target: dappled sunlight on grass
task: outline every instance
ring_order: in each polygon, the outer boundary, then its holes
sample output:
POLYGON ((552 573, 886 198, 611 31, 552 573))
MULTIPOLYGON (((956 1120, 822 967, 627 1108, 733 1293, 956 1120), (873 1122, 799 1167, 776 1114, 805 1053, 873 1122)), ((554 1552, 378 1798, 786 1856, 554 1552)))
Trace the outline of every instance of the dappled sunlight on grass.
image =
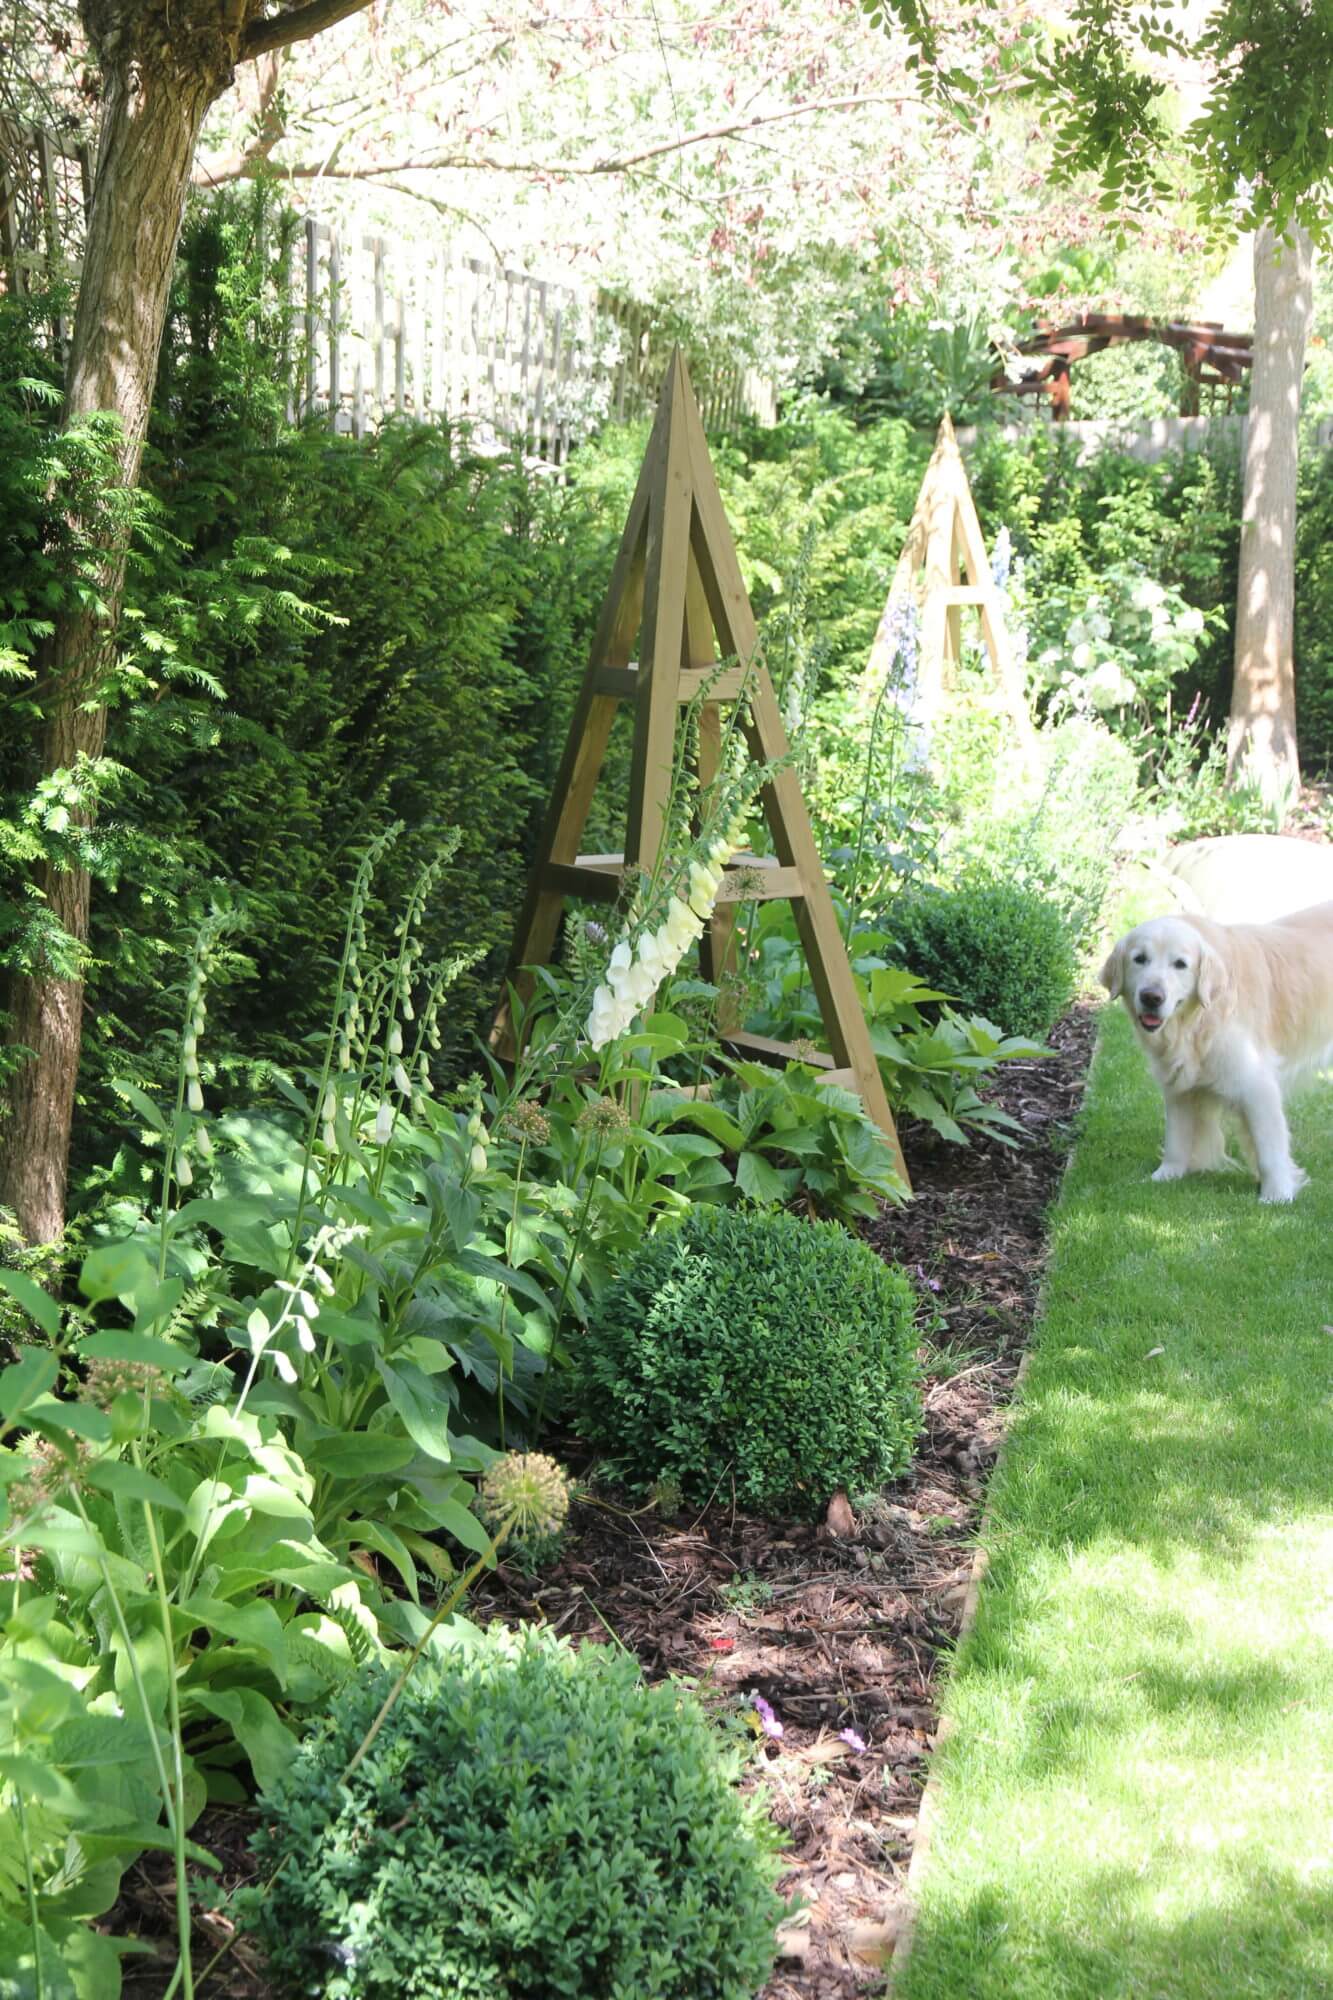
POLYGON ((912 2000, 1112 2000, 1312 1999, 1333 1992, 1333 1476, 1333 1267, 1333 1091, 1300 1106, 1294 1140, 1312 1180, 1292 1209, 1262 1207, 1247 1175, 1218 1175, 1154 1186, 1161 1107, 1119 1015, 1107 1023, 1080 1142, 1057 1212, 1045 1308, 1022 1411, 992 1493, 991 1566, 977 1622, 945 1701, 958 1726, 941 1757, 943 1819, 923 1888, 922 1926, 902 1990, 912 2000))

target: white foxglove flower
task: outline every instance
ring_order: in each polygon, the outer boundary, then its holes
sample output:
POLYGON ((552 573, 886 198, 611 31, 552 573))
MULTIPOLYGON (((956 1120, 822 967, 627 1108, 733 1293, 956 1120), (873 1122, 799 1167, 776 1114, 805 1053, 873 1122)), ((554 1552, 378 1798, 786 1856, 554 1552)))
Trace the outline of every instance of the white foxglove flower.
POLYGON ((335 1117, 338 1105, 337 1092, 331 1087, 327 1090, 323 1105, 322 1112, 323 1120, 327 1123, 331 1123, 335 1117))
POLYGON ((296 1370, 291 1360, 282 1350, 273 1349, 273 1359, 276 1371, 282 1380, 290 1385, 295 1385, 298 1379, 296 1370))
POLYGON ((373 1138, 373 1143, 380 1145, 388 1144, 392 1136, 394 1118, 392 1105, 382 1101, 377 1110, 373 1138))
POLYGON ((305 1318, 297 1316, 294 1321, 298 1342, 304 1352, 313 1353, 316 1347, 316 1340, 314 1332, 310 1324, 305 1318))
POLYGON ((190 1079, 187 1091, 187 1104, 190 1111, 194 1113, 202 1112, 204 1108, 204 1101, 200 1082, 197 1077, 190 1079))
POLYGON ((202 1158, 209 1159, 213 1156, 213 1148, 211 1138, 206 1125, 201 1122, 196 1127, 193 1134, 193 1140, 197 1150, 202 1158))
POLYGON ((667 968, 657 933, 645 932, 639 939, 637 947, 637 957, 640 965, 652 974, 655 980, 659 983, 667 968))
POLYGON ((188 1187, 192 1185, 193 1175, 188 1155, 182 1152, 177 1155, 175 1166, 175 1173, 178 1184, 182 1187, 188 1187))
POLYGON ((405 1096, 410 1096, 412 1092, 412 1085, 406 1070, 400 1060, 394 1065, 393 1074, 393 1080, 396 1088, 405 1096))
POLYGON ((303 1316, 312 1321, 318 1316, 319 1308, 318 1302, 308 1290, 300 1289, 297 1294, 298 1303, 303 1316))
POLYGON ((193 1057, 197 1055, 197 1037, 192 1029, 183 1039, 182 1046, 183 1054, 187 1057, 193 1057))
POLYGON ((337 1137, 335 1127, 332 1121, 326 1121, 323 1126, 321 1138, 328 1152, 333 1152, 337 1150, 337 1137))
POLYGON ((665 928, 679 959, 693 942, 702 934, 703 922, 677 897, 673 896, 668 905, 665 928))
POLYGON ((401 1029, 398 1023, 394 1022, 389 1033, 387 1045, 388 1053, 392 1056, 396 1057, 401 1055, 403 1050, 403 1041, 401 1029))
MULTIPOLYGON (((656 993, 660 977, 657 971, 648 965, 641 958, 636 960, 626 980, 622 1000, 637 1013, 646 1009, 656 993)), ((654 948, 654 959, 658 955, 654 948)))
POLYGON ((615 1038, 618 1033, 619 1008, 610 987, 600 983, 595 990, 586 1031, 593 1050, 599 1049, 615 1038))
POLYGON ((481 1173, 486 1170, 488 1157, 485 1147, 478 1141, 472 1145, 469 1157, 470 1170, 475 1173, 481 1173))

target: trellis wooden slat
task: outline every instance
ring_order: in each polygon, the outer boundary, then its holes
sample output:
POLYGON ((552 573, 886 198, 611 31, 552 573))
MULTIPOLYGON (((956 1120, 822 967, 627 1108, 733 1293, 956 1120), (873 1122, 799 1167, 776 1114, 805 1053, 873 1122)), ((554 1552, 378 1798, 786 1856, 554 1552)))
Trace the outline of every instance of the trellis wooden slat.
MULTIPOLYGON (((771 769, 760 795, 774 854, 734 856, 701 946, 704 974, 723 987, 733 963, 735 903, 775 895, 790 899, 831 1053, 818 1066, 859 1092, 866 1110, 888 1137, 905 1180, 905 1165, 771 681, 758 647, 758 635, 683 357, 674 350, 566 742, 515 937, 507 979, 521 995, 532 991, 532 968, 550 961, 566 897, 613 900, 627 872, 654 872, 667 836, 667 806, 682 699, 699 699, 699 776, 706 785, 716 776, 721 753, 723 701, 739 703, 738 719, 753 758, 771 769), (617 706, 630 700, 634 719, 624 851, 616 855, 580 855, 579 848, 617 706), (708 683, 717 661, 738 661, 739 673, 726 688, 708 683), (637 637, 638 667, 629 667, 637 637)), ((733 1013, 719 1022, 725 1047, 762 1060, 783 1064, 797 1055, 791 1045, 745 1034, 733 1013)), ((493 1043, 508 1058, 516 1053, 507 1004, 497 1013, 493 1043)))

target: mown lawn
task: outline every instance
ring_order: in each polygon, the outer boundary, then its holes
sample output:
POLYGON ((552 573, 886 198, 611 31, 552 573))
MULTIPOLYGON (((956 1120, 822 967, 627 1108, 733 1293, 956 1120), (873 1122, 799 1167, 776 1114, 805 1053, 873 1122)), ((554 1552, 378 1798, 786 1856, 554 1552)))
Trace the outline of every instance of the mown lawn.
POLYGON ((905 2000, 1328 2000, 1333 1982, 1333 1087, 1324 1084, 1295 1107, 1293 1148, 1312 1180, 1291 1209, 1260 1206, 1248 1175, 1212 1176, 1158 1186, 1147 1179, 1159 1156, 1161 1105, 1119 1010, 1106 1018, 1077 1150, 1054 1221, 1053 1258, 1024 1404, 992 1493, 991 1562, 979 1617, 945 1697, 956 1731, 941 1753, 942 1813, 925 1878, 916 1947, 896 1992, 905 2000))

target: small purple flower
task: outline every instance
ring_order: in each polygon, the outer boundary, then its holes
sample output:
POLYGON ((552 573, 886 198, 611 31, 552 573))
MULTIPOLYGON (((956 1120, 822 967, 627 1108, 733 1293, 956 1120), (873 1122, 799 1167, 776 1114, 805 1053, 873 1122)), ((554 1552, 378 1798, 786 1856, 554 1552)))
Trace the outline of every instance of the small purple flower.
POLYGON ((608 934, 606 928, 594 920, 589 920, 585 926, 585 935, 590 942, 599 946, 606 942, 608 934))
POLYGON ((856 1731, 850 1728, 846 1728, 839 1732, 839 1740, 845 1744, 853 1751, 857 1753, 865 1753, 867 1749, 866 1743, 856 1731))
POLYGON ((919 1264, 915 1267, 916 1274, 921 1284, 933 1293, 938 1294, 942 1288, 940 1281, 927 1275, 923 1265, 919 1264))
POLYGON ((780 1740, 784 1734, 783 1724, 779 1721, 772 1707, 763 1696, 756 1694, 752 1696, 753 1705, 758 1715, 763 1733, 774 1740, 780 1740))

